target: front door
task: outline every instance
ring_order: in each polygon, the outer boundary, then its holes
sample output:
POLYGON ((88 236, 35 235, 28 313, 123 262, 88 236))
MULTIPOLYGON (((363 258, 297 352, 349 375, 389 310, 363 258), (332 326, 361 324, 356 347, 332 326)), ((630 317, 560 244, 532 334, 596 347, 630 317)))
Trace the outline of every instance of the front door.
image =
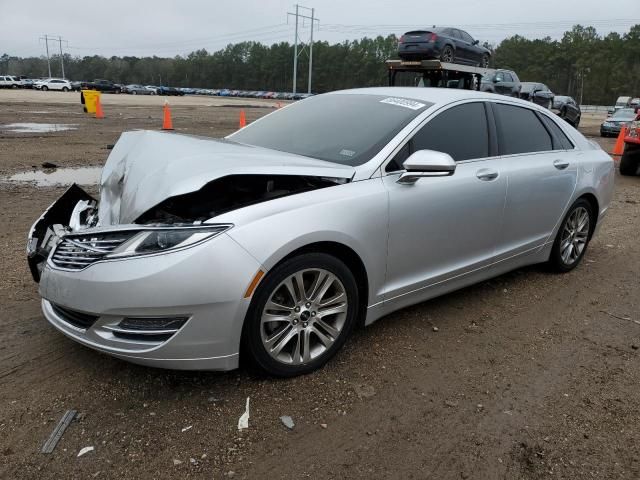
POLYGON ((472 102, 451 107, 429 120, 411 139, 387 167, 383 181, 389 193, 389 235, 385 302, 413 303, 429 296, 429 287, 477 269, 486 268, 492 261, 501 225, 507 181, 498 168, 499 159, 490 156, 491 152, 485 106, 483 102, 472 102), (457 163, 456 171, 451 177, 424 177, 411 185, 397 183, 402 163, 412 152, 425 149, 440 151, 450 154, 457 163))

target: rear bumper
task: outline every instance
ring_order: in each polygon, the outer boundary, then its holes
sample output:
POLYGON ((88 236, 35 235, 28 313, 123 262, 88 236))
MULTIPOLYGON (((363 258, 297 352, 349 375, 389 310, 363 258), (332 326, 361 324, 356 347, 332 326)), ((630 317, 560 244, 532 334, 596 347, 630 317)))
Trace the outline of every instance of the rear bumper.
POLYGON ((436 43, 428 43, 412 43, 400 44, 398 48, 398 54, 401 59, 426 59, 439 58, 441 50, 436 43))

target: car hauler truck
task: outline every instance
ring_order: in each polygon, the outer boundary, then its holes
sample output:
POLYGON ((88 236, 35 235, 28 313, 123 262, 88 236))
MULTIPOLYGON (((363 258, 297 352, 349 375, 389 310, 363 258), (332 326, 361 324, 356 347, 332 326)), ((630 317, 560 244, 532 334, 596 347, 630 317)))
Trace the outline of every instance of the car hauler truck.
POLYGON ((442 62, 438 60, 387 60, 386 64, 388 71, 389 86, 410 86, 456 88, 475 90, 480 90, 482 77, 495 74, 495 70, 487 68, 469 66, 442 62))

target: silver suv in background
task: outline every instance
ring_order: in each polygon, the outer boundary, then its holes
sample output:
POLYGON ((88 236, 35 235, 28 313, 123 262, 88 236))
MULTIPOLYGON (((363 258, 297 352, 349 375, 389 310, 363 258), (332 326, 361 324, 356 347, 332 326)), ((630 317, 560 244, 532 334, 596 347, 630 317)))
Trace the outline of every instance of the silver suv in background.
POLYGON ((21 86, 20 82, 16 77, 10 76, 0 76, 0 88, 17 88, 21 86))
POLYGON ((498 69, 493 73, 483 76, 481 81, 480 90, 484 92, 495 93, 519 98, 520 95, 521 85, 520 81, 517 75, 514 71, 503 69, 498 69))

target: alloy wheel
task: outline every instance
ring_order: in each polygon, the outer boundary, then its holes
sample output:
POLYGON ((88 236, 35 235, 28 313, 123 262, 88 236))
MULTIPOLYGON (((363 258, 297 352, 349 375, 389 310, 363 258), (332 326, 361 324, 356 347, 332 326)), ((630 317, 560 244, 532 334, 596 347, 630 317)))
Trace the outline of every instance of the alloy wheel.
POLYGON ((284 279, 270 294, 262 312, 260 323, 260 329, 262 344, 267 353, 278 362, 289 365, 299 365, 310 362, 326 353, 342 333, 347 318, 348 306, 348 297, 344 286, 337 276, 325 269, 313 268, 298 271, 284 279))
POLYGON ((441 61, 447 63, 452 63, 454 59, 453 49, 449 46, 446 46, 443 51, 441 55, 441 61))
POLYGON ((563 262, 567 265, 572 265, 579 259, 587 244, 590 226, 590 217, 589 213, 585 208, 580 206, 573 211, 568 218, 564 226, 560 243, 560 254, 563 262))

